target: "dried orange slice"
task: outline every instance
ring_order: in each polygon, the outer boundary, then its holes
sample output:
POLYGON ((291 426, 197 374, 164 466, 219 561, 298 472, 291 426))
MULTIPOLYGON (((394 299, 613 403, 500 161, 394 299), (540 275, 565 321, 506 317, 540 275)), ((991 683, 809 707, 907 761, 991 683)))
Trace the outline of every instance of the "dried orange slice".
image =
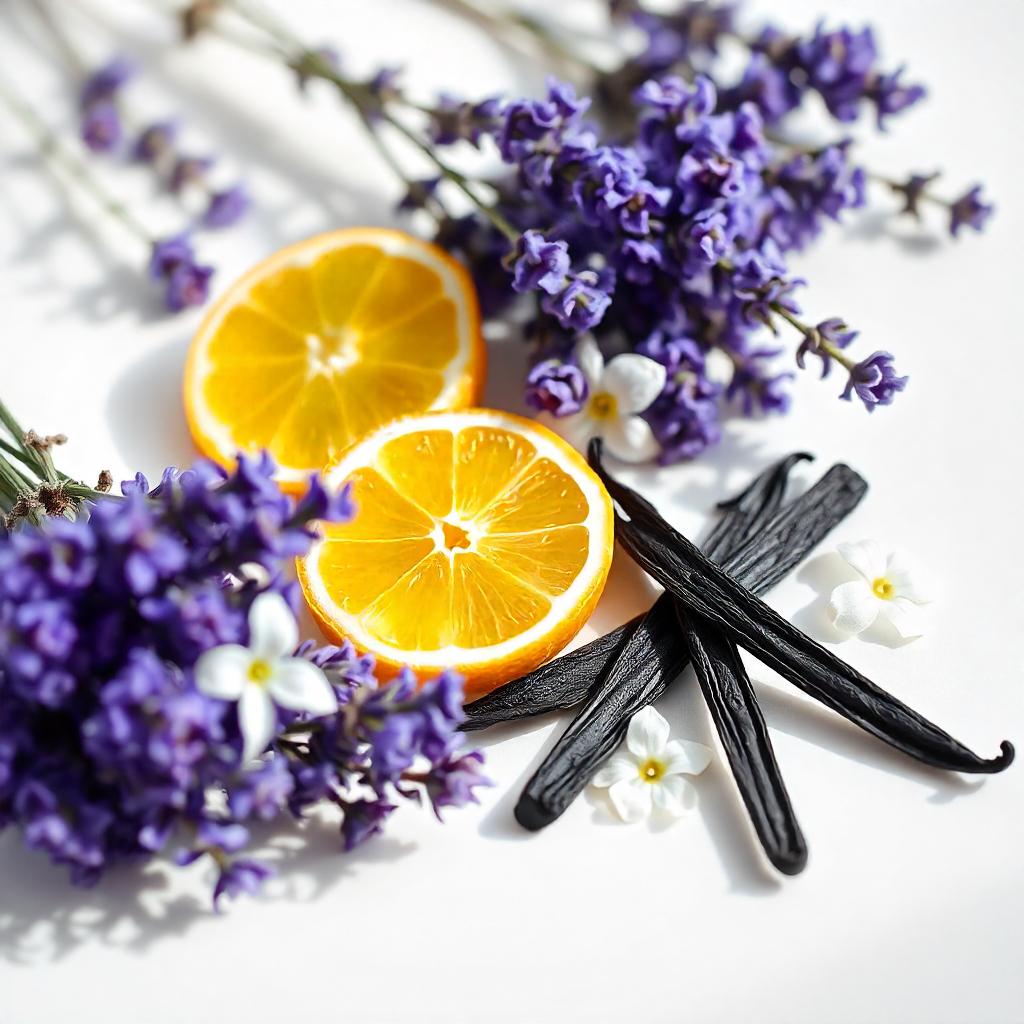
POLYGON ((375 227, 328 232, 285 248, 246 273, 211 308, 193 340, 185 372, 185 411, 195 442, 205 454, 228 466, 237 452, 268 448, 279 466, 279 481, 294 489, 364 434, 400 415, 439 409, 460 408, 479 400, 484 378, 485 352, 474 289, 466 271, 441 250, 400 232, 375 227))
POLYGON ((357 512, 351 523, 326 525, 324 535, 299 564, 299 580, 315 617, 331 638, 349 638, 360 651, 374 654, 384 668, 406 665, 426 675, 448 665, 465 674, 467 696, 473 697, 538 666, 562 649, 586 622, 603 590, 613 552, 613 519, 610 498, 582 457, 559 437, 537 423, 500 411, 471 410, 401 418, 364 438, 326 471, 328 486, 351 484, 357 512))

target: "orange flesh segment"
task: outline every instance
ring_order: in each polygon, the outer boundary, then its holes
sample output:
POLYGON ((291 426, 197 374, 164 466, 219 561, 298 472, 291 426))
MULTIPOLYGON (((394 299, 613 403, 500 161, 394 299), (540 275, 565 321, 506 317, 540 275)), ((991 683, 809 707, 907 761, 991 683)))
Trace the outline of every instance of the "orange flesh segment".
POLYGON ((480 555, 503 567, 508 573, 542 593, 557 596, 567 590, 584 566, 589 551, 589 531, 581 525, 570 525, 547 530, 518 534, 493 534, 481 538, 476 548, 480 555))
POLYGON ((542 620, 551 608, 551 599, 565 592, 583 569, 590 549, 586 499, 574 480, 551 459, 537 457, 533 444, 517 434, 489 426, 463 428, 455 437, 450 430, 411 431, 388 440, 377 450, 374 468, 360 468, 347 477, 358 512, 352 523, 329 526, 318 570, 328 583, 336 578, 344 611, 360 615, 361 625, 380 641, 401 649, 427 651, 449 646, 480 649, 513 638, 542 620))
POLYGON ((291 474, 319 471, 339 453, 383 423, 400 416, 467 401, 477 369, 472 359, 456 371, 453 366, 474 342, 474 304, 461 282, 450 283, 439 266, 444 256, 418 255, 421 242, 391 253, 393 233, 381 232, 381 241, 356 241, 326 250, 309 262, 280 265, 248 285, 205 334, 200 376, 190 385, 200 397, 198 427, 190 415, 190 425, 202 447, 215 446, 218 460, 227 462, 236 451, 268 447, 281 466, 291 474), (213 425, 205 429, 203 416, 213 425))
POLYGON ((451 514, 453 503, 453 439, 450 431, 428 431, 401 435, 386 443, 378 452, 377 465, 401 494, 405 495, 432 516, 443 517, 451 514))

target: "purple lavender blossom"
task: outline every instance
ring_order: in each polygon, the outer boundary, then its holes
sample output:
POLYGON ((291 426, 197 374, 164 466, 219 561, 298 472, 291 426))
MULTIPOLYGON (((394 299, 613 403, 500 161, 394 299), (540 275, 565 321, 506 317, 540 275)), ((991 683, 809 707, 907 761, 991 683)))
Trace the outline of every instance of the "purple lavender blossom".
POLYGON ((970 227, 977 231, 983 230, 985 224, 994 211, 994 206, 983 201, 981 195, 981 185, 976 185, 970 189, 962 196, 950 205, 950 222, 949 229, 952 236, 956 237, 961 229, 966 226, 970 227))
POLYGON ((806 355, 813 354, 820 358, 822 365, 821 378, 823 379, 829 375, 832 364, 832 357, 822 345, 822 341, 840 350, 847 348, 856 338, 859 332, 849 329, 843 320, 836 318, 830 318, 817 324, 812 331, 806 334, 796 353, 796 361, 801 370, 805 368, 806 355))
POLYGON ((214 272, 211 267, 198 264, 195 260, 193 247, 187 234, 181 234, 154 243, 149 264, 149 273, 152 280, 164 282, 165 288, 164 302, 169 311, 178 312, 186 308, 204 305, 208 297, 210 281, 214 272))
POLYGON ((438 820, 442 820, 441 811, 444 807, 460 807, 479 802, 474 789, 492 784, 489 780, 482 778, 480 771, 484 756, 477 750, 463 752, 455 750, 433 765, 424 782, 427 796, 438 820))
POLYGON ((123 136, 123 131, 119 114, 115 104, 105 101, 101 101, 90 105, 83 113, 80 125, 80 132, 82 140, 89 149, 97 153, 108 153, 120 146, 123 136))
POLYGON ((854 393, 861 400, 869 412, 873 412, 876 406, 891 404, 896 394, 904 390, 909 380, 907 376, 901 377, 896 374, 893 356, 889 352, 878 351, 850 368, 847 386, 840 397, 850 401, 854 393))
POLYGON ((530 230, 521 235, 515 249, 513 267, 513 289, 522 293, 539 289, 553 296, 565 287, 570 267, 567 242, 560 240, 550 242, 538 231, 530 230))
POLYGON ((207 207, 201 218, 202 225, 208 228, 220 229, 235 225, 247 212, 251 205, 251 198, 244 185, 239 184, 221 191, 215 191, 210 194, 207 207))
POLYGON ((171 152, 178 132, 178 126, 176 122, 168 121, 154 122, 142 130, 134 143, 132 150, 133 159, 145 163, 156 163, 167 154, 171 152))
POLYGON ((221 870, 213 894, 214 909, 219 909, 220 900, 225 896, 234 898, 241 894, 252 894, 258 891, 268 878, 274 877, 274 870, 266 865, 252 859, 239 859, 228 862, 221 870))
POLYGON ((215 162, 213 157, 179 156, 175 161, 168 178, 167 186, 172 193, 179 193, 190 184, 204 182, 206 173, 212 168, 215 162))
POLYGON ((79 95, 79 104, 83 111, 96 104, 110 101, 135 74, 137 69, 135 63, 125 56, 117 56, 88 76, 83 83, 79 95))
POLYGON ((86 521, 47 520, 41 528, 26 526, 0 539, 0 826, 17 826, 28 844, 66 867, 76 884, 93 884, 112 866, 187 844, 174 858, 183 865, 210 856, 220 869, 214 899, 255 890, 269 870, 243 855, 251 840, 247 822, 304 815, 317 800, 351 803, 345 795, 351 785, 374 788, 373 813, 357 801, 342 828, 348 847, 376 831, 397 797, 416 801, 424 789, 440 805, 466 802, 484 781, 476 758, 453 753, 463 715, 461 681, 448 672, 421 687, 408 673, 386 686, 377 686, 370 659, 357 657, 350 646, 298 649, 325 672, 339 699, 339 714, 319 721, 317 730, 295 741, 280 735, 256 769, 240 770, 241 742, 236 715, 196 688, 192 669, 202 652, 223 643, 248 643, 247 611, 263 585, 224 586, 225 577, 249 562, 262 566, 270 586, 291 593, 281 572, 316 536, 315 520, 351 514, 349 495, 315 485, 297 504, 278 489, 269 457, 242 455, 233 474, 204 461, 181 473, 168 470, 155 488, 141 475, 121 485, 124 498, 99 500, 86 521), (210 789, 225 791, 226 801, 215 811, 205 798, 210 789))
POLYGON ((578 413, 582 408, 588 393, 587 382, 579 368, 574 364, 558 358, 550 358, 537 363, 528 374, 525 395, 526 403, 532 408, 560 418, 578 413))
POLYGON ((393 811, 397 809, 396 805, 383 799, 368 800, 360 799, 343 802, 343 816, 341 831, 345 851, 350 852, 374 835, 379 834, 383 829, 384 823, 393 811))
POLYGON ((611 303, 610 289, 606 290, 607 284, 614 288, 614 279, 606 275, 603 281, 601 276, 591 271, 583 271, 570 276, 562 289, 554 294, 546 295, 542 301, 544 311, 555 317, 564 329, 577 332, 587 331, 597 326, 611 303))

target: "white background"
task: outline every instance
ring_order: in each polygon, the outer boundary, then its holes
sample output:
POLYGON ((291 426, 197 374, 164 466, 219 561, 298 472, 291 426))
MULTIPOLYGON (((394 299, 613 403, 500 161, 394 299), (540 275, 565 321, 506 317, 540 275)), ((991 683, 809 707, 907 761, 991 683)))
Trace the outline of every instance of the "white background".
MULTIPOLYGON (((698 781, 699 806, 669 831, 614 824, 601 801, 583 797, 548 831, 529 836, 510 817, 517 792, 564 722, 556 717, 483 735, 495 788, 442 827, 412 807, 395 816, 386 836, 345 857, 330 827, 269 837, 282 873, 265 896, 210 913, 205 868, 128 871, 83 894, 11 834, 0 839, 0 1023, 5 1024, 335 1021, 520 1022, 1003 1022, 1024 1020, 1022 811, 1024 764, 984 781, 920 768, 750 665, 811 854, 804 875, 777 878, 760 859, 720 755, 698 781)), ((863 331, 859 352, 891 348, 913 381, 895 405, 871 415, 834 399, 839 383, 801 376, 789 418, 730 425, 726 443, 698 463, 634 478, 682 529, 700 532, 711 506, 780 454, 807 447, 820 456, 807 478, 842 458, 869 477, 871 495, 834 538, 909 546, 936 593, 928 635, 900 649, 857 639, 839 649, 853 663, 986 756, 1006 737, 1024 744, 1021 632, 1021 240, 1024 235, 1021 132, 1023 3, 879 2, 832 4, 849 21, 876 25, 889 67, 903 60, 933 89, 929 100, 865 147, 873 165, 889 173, 944 168, 949 194, 983 177, 999 207, 988 233, 949 243, 941 217, 921 228, 884 219, 893 202, 884 192, 799 261, 811 319, 840 314, 863 331)), ((195 317, 163 318, 136 272, 144 253, 42 175, 22 130, 4 114, 0 198, 0 387, 29 426, 70 435, 63 464, 89 478, 106 466, 119 476, 193 458, 178 396, 182 362, 195 317)), ((251 182, 261 210, 244 228, 215 239, 203 251, 219 265, 218 287, 280 244, 335 225, 388 222, 397 189, 326 89, 304 105, 281 72, 212 42, 178 53, 163 49, 160 22, 133 0, 101 5, 152 71, 130 94, 142 116, 180 110, 192 145, 215 149, 251 182)), ((409 81, 424 94, 447 85, 468 94, 538 86, 538 80, 488 37, 414 0, 294 0, 276 5, 312 40, 334 39, 358 72, 384 61, 407 63, 409 81)), ((66 85, 24 34, 23 0, 8 0, 0 14, 0 69, 65 130, 72 120, 66 85)), ((820 555, 772 593, 772 604, 818 635, 829 565, 820 555)), ((620 556, 591 629, 604 630, 651 601, 646 581, 620 556)), ((712 743, 712 728, 689 675, 659 705, 680 736, 712 743)), ((510 346, 493 352, 489 399, 514 404, 523 353, 510 346)), ((812 26, 824 0, 751 2, 747 16, 768 13, 797 31, 812 26)), ((109 36, 61 1, 68 24, 94 59, 111 52, 109 36)), ((141 171, 109 170, 119 193, 147 202, 151 186, 141 171)), ((172 207, 154 207, 150 219, 160 231, 174 226, 172 207)))

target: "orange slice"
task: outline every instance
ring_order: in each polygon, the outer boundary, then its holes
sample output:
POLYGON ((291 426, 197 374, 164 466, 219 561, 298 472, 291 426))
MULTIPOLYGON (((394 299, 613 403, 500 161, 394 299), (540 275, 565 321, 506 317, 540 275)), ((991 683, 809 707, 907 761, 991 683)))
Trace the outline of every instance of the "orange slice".
POLYGON ((465 675, 467 697, 476 696, 543 663, 564 647, 588 619, 603 589, 612 557, 613 521, 611 502, 598 479, 575 449, 538 423, 499 411, 470 410, 402 418, 375 431, 343 455, 325 474, 328 487, 351 486, 358 513, 350 523, 326 525, 324 535, 299 564, 299 579, 314 615, 330 638, 351 640, 360 651, 374 654, 385 670, 407 665, 425 675, 450 665, 465 675))
POLYGON ((377 228, 344 229, 314 237, 281 250, 245 274, 212 306, 193 340, 185 371, 184 394, 187 420, 196 443, 207 456, 230 466, 237 452, 268 448, 278 464, 281 484, 294 490, 365 433, 398 416, 438 409, 462 408, 479 400, 484 378, 485 354, 475 293, 467 273, 441 250, 400 232, 377 228))

